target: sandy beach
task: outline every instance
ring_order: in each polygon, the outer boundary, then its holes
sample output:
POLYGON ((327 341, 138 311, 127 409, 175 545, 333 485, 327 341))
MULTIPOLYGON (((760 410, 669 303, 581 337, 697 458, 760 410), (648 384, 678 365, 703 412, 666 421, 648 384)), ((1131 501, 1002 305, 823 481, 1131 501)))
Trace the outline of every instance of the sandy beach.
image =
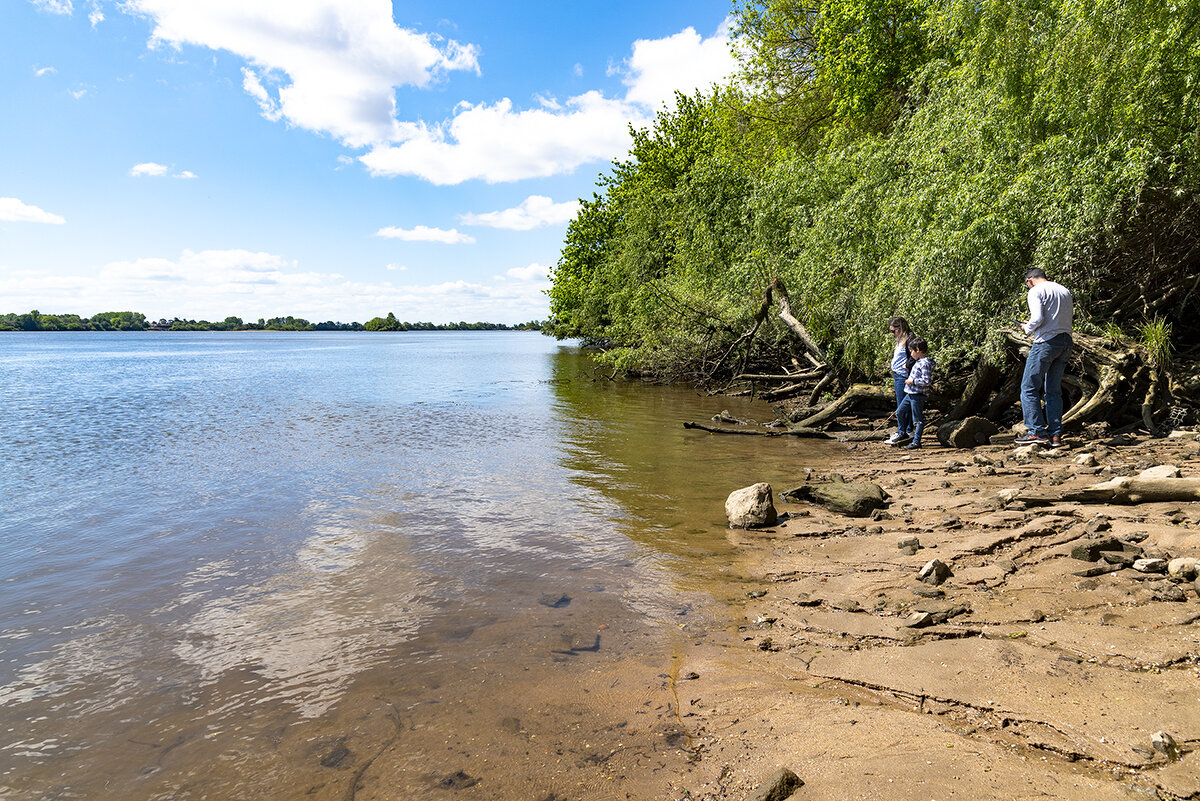
POLYGON ((671 789, 674 798, 737 799, 754 797, 781 767, 803 780, 792 799, 1188 799, 1200 795, 1200 594, 1183 557, 1200 557, 1200 503, 1111 504, 1006 500, 1013 489, 1044 496, 1167 465, 1184 477, 1200 476, 1200 443, 1193 431, 1171 437, 1080 441, 1060 450, 991 445, 965 451, 935 446, 908 452, 873 441, 850 444, 835 477, 813 472, 807 480, 878 483, 888 495, 888 505, 871 517, 850 517, 807 503, 777 505, 783 521, 769 528, 730 531, 743 556, 744 612, 733 647, 698 646, 686 655, 675 690, 695 756, 689 769, 671 789), (949 577, 921 582, 917 574, 933 559, 948 567, 949 577))

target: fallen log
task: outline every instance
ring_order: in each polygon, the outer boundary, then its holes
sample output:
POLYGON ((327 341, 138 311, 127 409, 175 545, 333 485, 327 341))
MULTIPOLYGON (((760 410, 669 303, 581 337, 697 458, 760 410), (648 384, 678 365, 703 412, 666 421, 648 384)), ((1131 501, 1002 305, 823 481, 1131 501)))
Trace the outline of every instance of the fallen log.
POLYGON ((891 393, 880 387, 868 384, 854 384, 844 394, 826 406, 819 412, 797 423, 798 428, 815 428, 825 425, 856 406, 864 400, 878 400, 885 401, 892 397, 891 393))
POLYGON ((686 429, 695 429, 712 433, 771 437, 788 436, 794 436, 804 438, 818 438, 831 439, 830 435, 824 431, 814 428, 793 427, 776 431, 767 431, 725 428, 698 423, 685 421, 682 426, 686 429))
POLYGON ((1032 491, 1017 489, 1002 490, 998 495, 1004 502, 1021 501, 1029 505, 1045 505, 1063 502, 1090 503, 1107 503, 1125 505, 1159 502, 1179 502, 1200 501, 1200 479, 1186 478, 1161 478, 1120 477, 1080 489, 1056 491, 1032 491))

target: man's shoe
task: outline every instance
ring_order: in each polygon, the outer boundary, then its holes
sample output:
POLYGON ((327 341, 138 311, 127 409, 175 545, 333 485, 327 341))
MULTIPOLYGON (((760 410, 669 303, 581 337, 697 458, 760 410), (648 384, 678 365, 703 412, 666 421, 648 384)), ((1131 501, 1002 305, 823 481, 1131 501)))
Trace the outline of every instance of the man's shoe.
POLYGON ((885 444, 892 445, 897 445, 909 439, 909 435, 901 432, 894 432, 885 442, 885 444))
POLYGON ((1051 442, 1047 437, 1031 433, 1027 433, 1015 439, 1015 445, 1027 445, 1032 444, 1047 445, 1051 442))
POLYGON ((1055 449, 1068 447, 1066 443, 1062 439, 1060 435, 1056 435, 1050 438, 1050 447, 1055 449))
POLYGON ((915 450, 921 448, 921 443, 914 441, 903 447, 907 450, 915 450))

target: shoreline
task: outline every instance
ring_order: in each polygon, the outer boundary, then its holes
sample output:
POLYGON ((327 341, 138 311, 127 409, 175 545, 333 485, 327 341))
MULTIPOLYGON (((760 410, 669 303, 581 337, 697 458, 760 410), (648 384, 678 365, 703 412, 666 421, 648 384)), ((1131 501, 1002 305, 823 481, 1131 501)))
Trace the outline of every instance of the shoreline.
POLYGON ((872 442, 848 444, 838 470, 847 482, 876 482, 891 496, 881 519, 847 517, 810 504, 779 504, 786 520, 770 528, 729 531, 741 551, 746 593, 735 649, 698 647, 686 654, 684 669, 699 677, 679 686, 682 719, 694 734, 696 765, 679 786, 692 799, 747 799, 780 768, 791 768, 804 782, 791 799, 1006 799, 1045 796, 1063 799, 1198 798, 1200 788, 1200 590, 1193 581, 1126 568, 1103 573, 1071 554, 1079 545, 1115 538, 1138 546, 1145 556, 1200 557, 1200 503, 1054 503, 1040 507, 999 500, 999 490, 1017 488, 1067 490, 1160 465, 1175 465, 1185 477, 1200 477, 1200 442, 1192 431, 1177 438, 1083 443, 1055 452, 992 445, 964 451, 934 446, 913 453, 872 442), (954 572, 938 586, 916 580, 921 567, 936 557, 954 572), (1182 756, 1167 755, 1159 731, 1171 735, 1182 756), (897 542, 917 536, 921 548, 901 551, 897 542))

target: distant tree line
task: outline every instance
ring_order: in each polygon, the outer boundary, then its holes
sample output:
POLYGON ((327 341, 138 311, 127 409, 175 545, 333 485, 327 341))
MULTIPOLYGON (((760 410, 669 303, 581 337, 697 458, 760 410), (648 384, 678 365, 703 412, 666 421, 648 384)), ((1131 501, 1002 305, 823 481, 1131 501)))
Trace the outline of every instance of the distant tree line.
POLYGON ((149 321, 144 314, 133 312, 103 312, 88 318, 73 314, 44 314, 34 310, 24 314, 0 314, 0 331, 244 331, 259 330, 282 331, 397 331, 462 330, 541 330, 542 322, 536 320, 512 326, 501 323, 478 322, 472 323, 463 322, 440 324, 425 322, 399 322, 392 312, 385 318, 376 317, 364 324, 356 322, 345 323, 330 321, 313 323, 303 318, 290 316, 270 318, 260 318, 255 322, 244 322, 241 317, 231 316, 217 322, 177 318, 149 321))

